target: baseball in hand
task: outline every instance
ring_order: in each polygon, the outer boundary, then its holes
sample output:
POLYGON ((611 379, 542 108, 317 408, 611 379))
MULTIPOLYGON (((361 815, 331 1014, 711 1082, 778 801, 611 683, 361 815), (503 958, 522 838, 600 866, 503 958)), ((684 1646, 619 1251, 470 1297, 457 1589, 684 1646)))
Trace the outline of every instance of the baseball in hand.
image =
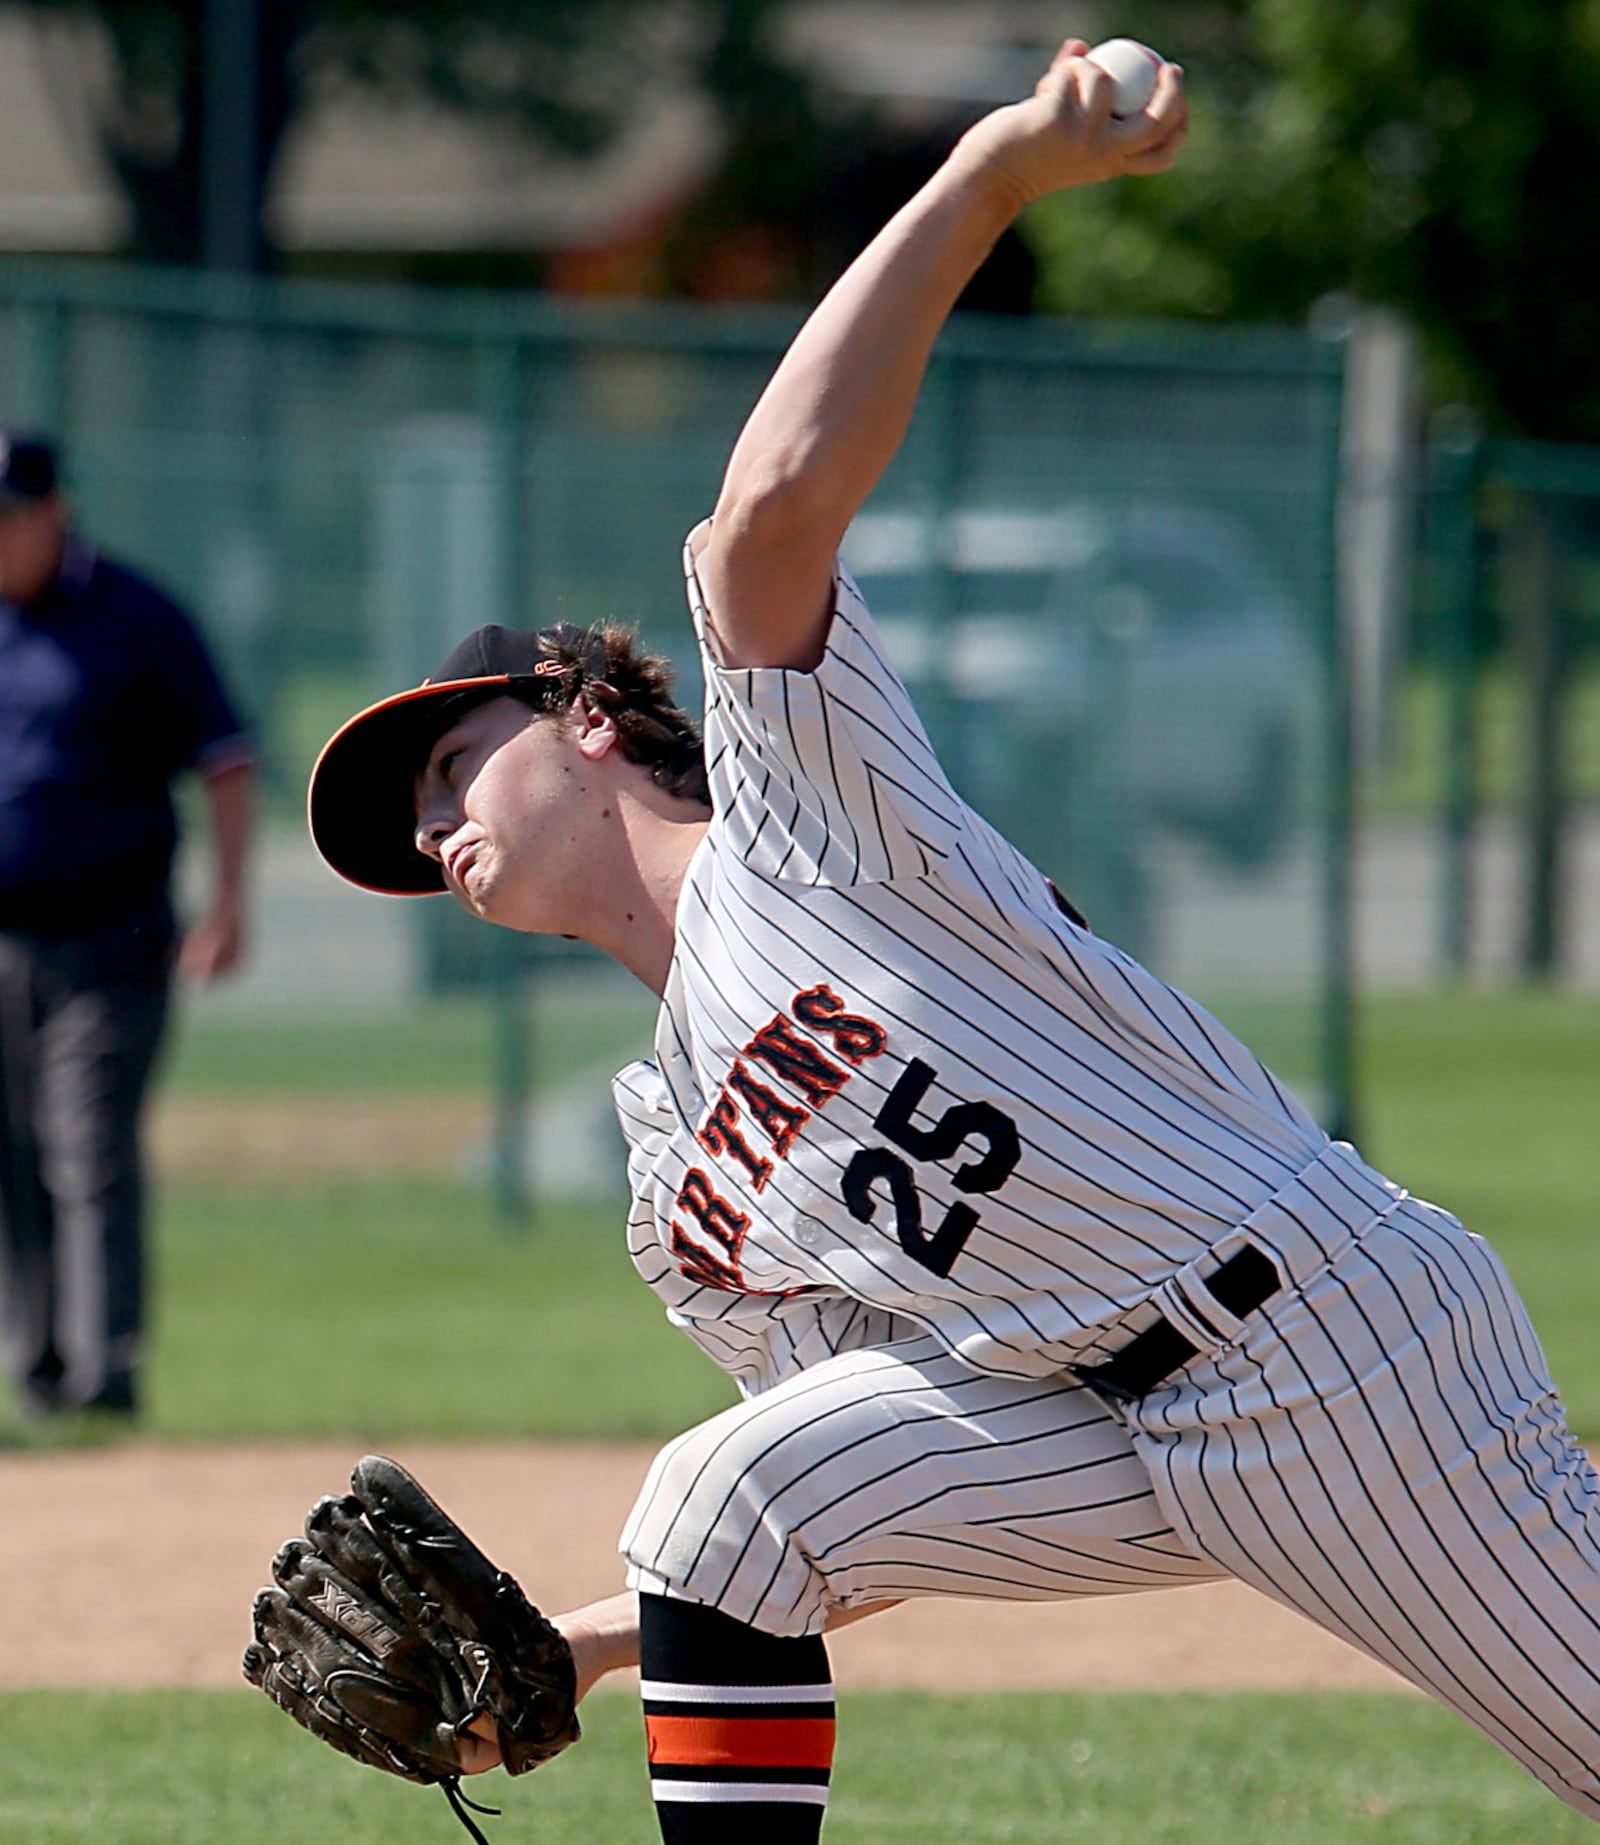
POLYGON ((1126 38, 1117 38, 1102 43, 1088 52, 1087 57, 1114 80, 1113 116, 1119 120, 1139 113, 1146 107, 1154 92, 1162 62, 1158 54, 1142 43, 1126 38))

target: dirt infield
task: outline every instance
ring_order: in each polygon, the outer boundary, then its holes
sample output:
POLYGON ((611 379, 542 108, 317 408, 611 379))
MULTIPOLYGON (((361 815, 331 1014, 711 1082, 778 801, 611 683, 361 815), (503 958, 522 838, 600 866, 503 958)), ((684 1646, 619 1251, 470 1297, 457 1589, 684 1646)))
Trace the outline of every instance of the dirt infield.
MULTIPOLYGON (((232 1686, 248 1631, 248 1608, 274 1551, 318 1494, 341 1488, 356 1452, 348 1445, 217 1448, 137 1444, 93 1451, 0 1454, 0 1686, 232 1686)), ((837 1636, 832 1648, 841 1684, 969 1688, 1398 1688, 1393 1675, 1242 1586, 1220 1585, 1067 1605, 926 1602, 897 1609, 837 1636)), ((621 1585, 613 1541, 650 1454, 639 1447, 417 1444, 396 1450, 497 1560, 517 1573, 537 1600, 554 1609, 609 1594, 621 1585)))
POLYGON ((151 1116, 150 1164, 162 1183, 237 1186, 281 1182, 286 1172, 302 1182, 339 1178, 369 1180, 374 1173, 443 1177, 458 1173, 462 1162, 492 1132, 492 1110, 485 1099, 476 1096, 426 1090, 397 1096, 338 1096, 335 1105, 325 1096, 159 1097, 151 1116))

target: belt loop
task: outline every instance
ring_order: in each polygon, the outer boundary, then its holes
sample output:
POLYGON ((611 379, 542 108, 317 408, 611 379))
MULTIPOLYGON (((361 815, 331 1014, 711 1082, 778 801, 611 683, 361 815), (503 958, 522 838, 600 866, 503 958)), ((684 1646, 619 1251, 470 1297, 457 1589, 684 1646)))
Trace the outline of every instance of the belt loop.
POLYGON ((1192 1276, 1180 1275, 1170 1278, 1157 1289, 1151 1298, 1164 1319, 1173 1326, 1199 1351, 1206 1351, 1231 1342, 1237 1335, 1240 1323, 1203 1288, 1196 1290, 1184 1283, 1194 1281, 1192 1276))
POLYGON ((1162 1315, 1104 1363, 1075 1370, 1080 1380, 1105 1396, 1124 1404, 1136 1401, 1197 1357, 1235 1343, 1242 1334, 1246 1319, 1284 1288, 1284 1276, 1274 1260, 1242 1233, 1235 1234, 1169 1279, 1150 1298, 1162 1315), (1220 1263, 1215 1259, 1222 1248, 1230 1251, 1220 1263))
MULTIPOLYGON (((1158 1288, 1154 1297, 1160 1309, 1177 1323, 1199 1350, 1212 1350, 1237 1340, 1244 1321, 1212 1293, 1208 1281, 1244 1251, 1258 1248, 1244 1231, 1236 1229, 1179 1269, 1158 1288)), ((1280 1274, 1275 1286, 1266 1291, 1275 1292, 1282 1284, 1280 1274)))

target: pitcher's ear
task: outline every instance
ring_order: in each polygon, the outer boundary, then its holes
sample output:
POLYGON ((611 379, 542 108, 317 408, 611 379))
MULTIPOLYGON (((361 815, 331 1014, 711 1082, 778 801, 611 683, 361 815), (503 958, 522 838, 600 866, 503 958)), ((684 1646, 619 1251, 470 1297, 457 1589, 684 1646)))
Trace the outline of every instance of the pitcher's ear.
POLYGON ((590 760, 600 760, 619 744, 619 735, 614 715, 581 693, 569 707, 569 723, 575 734, 580 753, 590 760))

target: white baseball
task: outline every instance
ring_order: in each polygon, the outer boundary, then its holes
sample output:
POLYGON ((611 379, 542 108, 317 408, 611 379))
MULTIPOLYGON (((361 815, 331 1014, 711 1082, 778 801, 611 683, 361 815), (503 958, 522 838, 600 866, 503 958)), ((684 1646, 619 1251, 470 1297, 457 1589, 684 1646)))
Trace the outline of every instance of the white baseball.
POLYGON ((1114 80, 1113 117, 1120 119, 1140 113, 1152 98, 1163 59, 1148 46, 1128 38, 1116 38, 1094 47, 1086 56, 1114 80))

